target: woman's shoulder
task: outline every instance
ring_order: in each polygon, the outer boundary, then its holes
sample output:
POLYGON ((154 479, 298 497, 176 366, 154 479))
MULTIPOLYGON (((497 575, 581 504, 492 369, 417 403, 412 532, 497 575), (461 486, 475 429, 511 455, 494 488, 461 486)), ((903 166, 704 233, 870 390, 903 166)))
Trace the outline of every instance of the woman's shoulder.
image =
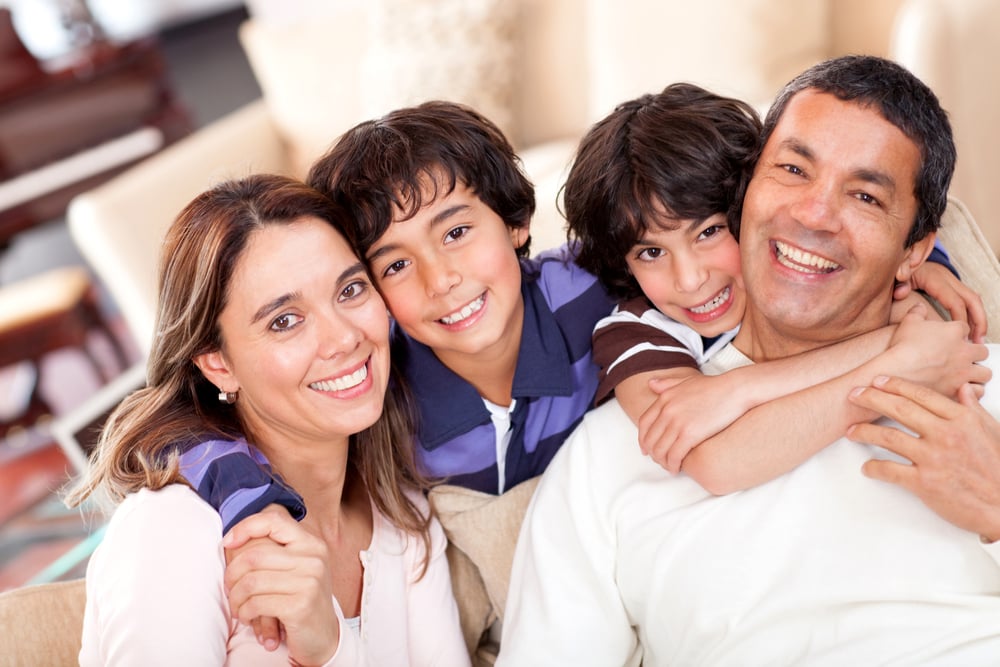
POLYGON ((185 484, 174 483, 155 490, 145 488, 127 495, 115 510, 108 525, 108 534, 121 530, 129 530, 135 527, 141 530, 150 525, 158 525, 164 528, 171 526, 182 525, 192 532, 211 531, 221 536, 221 520, 217 512, 201 498, 195 491, 185 484))

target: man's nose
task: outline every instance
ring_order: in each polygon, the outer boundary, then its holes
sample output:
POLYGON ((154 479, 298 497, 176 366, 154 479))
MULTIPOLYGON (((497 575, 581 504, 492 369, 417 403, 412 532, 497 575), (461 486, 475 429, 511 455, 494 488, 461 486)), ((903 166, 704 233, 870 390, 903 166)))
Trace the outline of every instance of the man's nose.
POLYGON ((818 231, 837 232, 840 227, 840 202, 837 188, 820 180, 801 187, 795 194, 796 198, 791 207, 791 213, 798 222, 807 228, 818 231))

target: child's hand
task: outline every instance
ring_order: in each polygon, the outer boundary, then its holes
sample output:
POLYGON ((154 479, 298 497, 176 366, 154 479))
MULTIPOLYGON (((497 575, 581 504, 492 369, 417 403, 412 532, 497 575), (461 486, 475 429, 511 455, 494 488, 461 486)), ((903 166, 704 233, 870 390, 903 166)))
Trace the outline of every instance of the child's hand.
POLYGON ((950 315, 953 320, 965 322, 969 325, 971 340, 978 343, 983 342, 987 331, 987 322, 985 310, 981 297, 966 285, 960 281, 943 265, 933 262, 925 262, 913 272, 910 283, 904 283, 897 286, 893 297, 900 300, 910 294, 912 289, 920 289, 937 301, 950 315))
MULTIPOLYGON (((252 620, 250 624, 257 640, 267 651, 275 651, 280 644, 282 631, 279 620, 273 617, 258 617, 252 620)), ((244 552, 254 549, 256 545, 272 541, 270 537, 250 538, 241 545, 224 549, 227 566, 234 559, 244 552)))
MULTIPOLYGON (((287 642, 290 656, 301 661, 323 652, 331 639, 329 627, 318 630, 312 623, 333 610, 325 607, 332 594, 325 545, 303 529, 282 506, 273 505, 239 523, 223 538, 227 561, 225 580, 233 615, 252 627, 259 642, 269 651, 275 650, 283 639, 287 642), (310 593, 320 591, 318 598, 310 593)), ((334 614, 332 622, 333 648, 339 643, 338 625, 334 614)))
POLYGON ((679 472, 684 459, 693 448, 726 428, 744 414, 745 410, 734 398, 734 392, 725 375, 709 377, 699 374, 693 374, 678 378, 651 379, 648 385, 658 396, 638 420, 639 441, 642 452, 672 473, 679 472))
POLYGON ((975 383, 982 390, 982 384, 989 380, 991 373, 989 369, 976 363, 985 359, 989 355, 985 345, 968 341, 969 326, 963 321, 944 322, 925 319, 930 307, 923 304, 913 307, 899 324, 882 359, 890 364, 891 373, 932 388, 948 396, 955 396, 959 388, 966 383, 975 383))

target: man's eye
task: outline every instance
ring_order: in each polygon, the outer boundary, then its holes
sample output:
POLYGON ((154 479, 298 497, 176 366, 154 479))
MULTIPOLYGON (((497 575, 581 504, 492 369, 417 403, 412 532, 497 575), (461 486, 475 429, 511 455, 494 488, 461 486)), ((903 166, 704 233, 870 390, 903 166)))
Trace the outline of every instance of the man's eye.
POLYGON ((879 200, 869 194, 864 192, 861 192, 856 195, 858 199, 868 204, 876 205, 876 206, 880 205, 879 200))
POLYGON ((794 165, 790 164, 786 164, 781 167, 790 173, 796 175, 800 175, 804 173, 800 168, 794 165))

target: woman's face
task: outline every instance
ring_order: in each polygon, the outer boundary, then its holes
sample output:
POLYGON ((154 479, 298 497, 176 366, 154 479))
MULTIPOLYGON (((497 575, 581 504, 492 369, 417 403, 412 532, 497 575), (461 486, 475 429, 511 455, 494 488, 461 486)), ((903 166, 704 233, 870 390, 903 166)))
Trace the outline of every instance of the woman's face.
POLYGON ((236 407, 256 443, 266 450, 281 446, 284 441, 299 444, 307 440, 325 443, 359 432, 376 422, 381 413, 389 374, 388 319, 385 305, 372 285, 364 267, 340 233, 321 219, 306 217, 289 224, 271 224, 253 233, 228 286, 228 302, 219 319, 223 346, 221 351, 200 356, 196 362, 211 382, 224 391, 240 391, 236 407))

